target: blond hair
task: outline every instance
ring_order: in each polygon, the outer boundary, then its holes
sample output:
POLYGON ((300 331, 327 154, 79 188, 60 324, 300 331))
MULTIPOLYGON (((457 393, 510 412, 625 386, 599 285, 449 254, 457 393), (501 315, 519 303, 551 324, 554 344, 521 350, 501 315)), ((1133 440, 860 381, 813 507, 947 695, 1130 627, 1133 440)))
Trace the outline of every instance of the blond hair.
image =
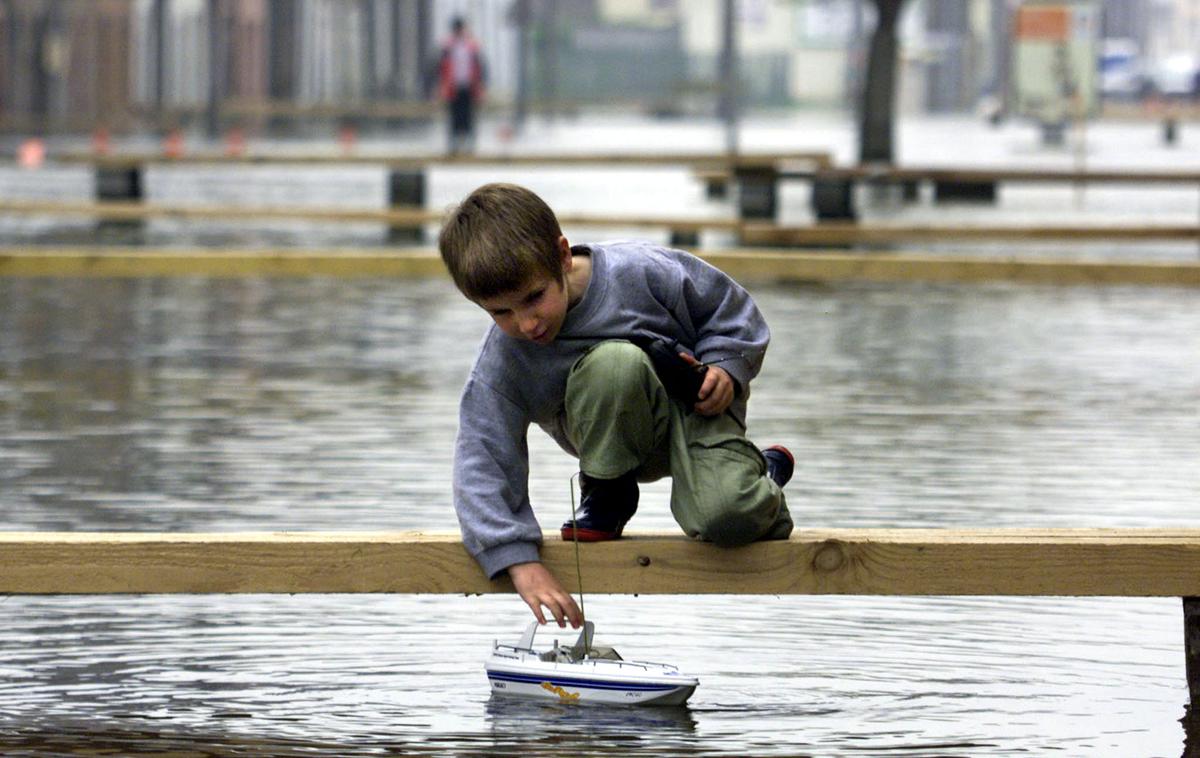
POLYGON ((514 184, 492 183, 479 187, 448 214, 439 236, 439 252, 456 285, 465 296, 474 301, 516 291, 527 284, 532 277, 540 274, 558 280, 563 276, 558 239, 563 235, 555 214, 543 200, 530 190, 514 184))

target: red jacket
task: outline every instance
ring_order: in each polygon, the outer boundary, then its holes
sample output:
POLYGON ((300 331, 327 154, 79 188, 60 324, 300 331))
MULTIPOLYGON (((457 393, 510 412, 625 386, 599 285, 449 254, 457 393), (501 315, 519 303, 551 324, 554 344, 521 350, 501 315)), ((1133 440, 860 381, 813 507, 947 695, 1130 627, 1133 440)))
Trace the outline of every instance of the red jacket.
POLYGON ((455 44, 465 44, 469 50, 470 56, 469 84, 471 88, 472 98, 477 101, 482 97, 486 78, 484 66, 478 42, 468 34, 461 37, 451 37, 443 44, 439 67, 439 93, 443 100, 450 101, 454 96, 456 88, 453 73, 452 49, 455 44))

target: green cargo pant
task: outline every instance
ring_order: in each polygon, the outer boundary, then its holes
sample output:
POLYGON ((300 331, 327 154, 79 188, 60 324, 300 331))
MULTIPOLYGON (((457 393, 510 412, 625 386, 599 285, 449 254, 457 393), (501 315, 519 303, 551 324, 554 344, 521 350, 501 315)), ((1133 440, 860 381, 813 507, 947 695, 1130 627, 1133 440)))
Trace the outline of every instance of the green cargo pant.
POLYGON ((580 469, 590 477, 610 480, 633 470, 640 482, 653 481, 669 475, 672 479, 671 512, 685 534, 726 546, 743 545, 760 539, 785 539, 794 527, 781 488, 766 475, 766 463, 758 449, 745 437, 743 427, 727 413, 710 418, 696 414, 681 401, 669 396, 655 373, 651 362, 641 349, 626 341, 605 341, 595 346, 575 363, 569 375, 566 393, 566 429, 570 440, 580 454, 580 469))

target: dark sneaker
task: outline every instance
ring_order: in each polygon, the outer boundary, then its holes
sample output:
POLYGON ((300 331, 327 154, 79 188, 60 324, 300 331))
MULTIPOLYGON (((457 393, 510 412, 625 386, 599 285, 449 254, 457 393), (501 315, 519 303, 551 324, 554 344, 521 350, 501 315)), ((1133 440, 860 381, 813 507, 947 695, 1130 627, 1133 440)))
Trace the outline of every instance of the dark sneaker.
POLYGON ((788 449, 781 445, 774 445, 761 451, 766 462, 767 474, 780 488, 784 487, 792 477, 794 470, 794 457, 788 449))
POLYGON ((632 472, 615 479, 595 479, 580 473, 581 501, 574 520, 563 523, 561 530, 562 539, 568 541, 593 542, 619 539, 625 525, 637 510, 639 491, 636 479, 632 472))

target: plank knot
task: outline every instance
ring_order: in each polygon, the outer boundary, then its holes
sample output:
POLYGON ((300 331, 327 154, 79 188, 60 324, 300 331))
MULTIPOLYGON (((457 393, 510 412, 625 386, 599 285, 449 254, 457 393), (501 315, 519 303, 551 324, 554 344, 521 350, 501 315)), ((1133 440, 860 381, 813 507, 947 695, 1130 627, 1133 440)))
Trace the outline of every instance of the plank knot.
POLYGON ((846 561, 842 544, 834 540, 828 540, 819 547, 814 555, 813 562, 814 570, 822 572, 832 572, 841 568, 846 561))

